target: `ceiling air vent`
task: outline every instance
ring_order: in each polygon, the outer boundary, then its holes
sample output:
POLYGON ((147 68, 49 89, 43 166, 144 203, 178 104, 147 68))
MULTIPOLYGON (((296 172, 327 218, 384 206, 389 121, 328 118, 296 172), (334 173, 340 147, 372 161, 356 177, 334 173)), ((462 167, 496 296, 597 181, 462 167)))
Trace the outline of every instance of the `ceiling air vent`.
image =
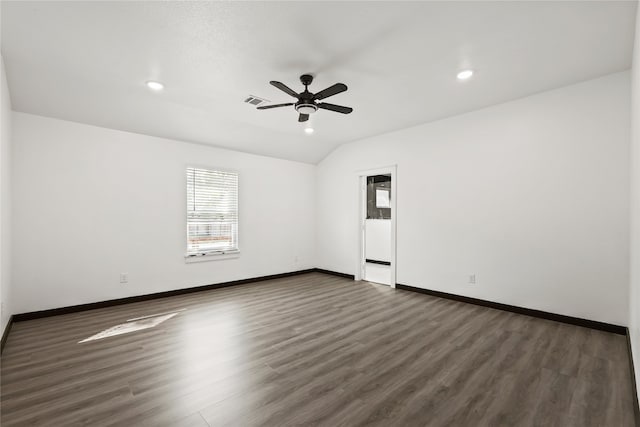
POLYGON ((245 98, 244 102, 247 103, 251 104, 255 106, 258 106, 269 102, 268 100, 254 96, 255 95, 249 95, 249 96, 245 98))

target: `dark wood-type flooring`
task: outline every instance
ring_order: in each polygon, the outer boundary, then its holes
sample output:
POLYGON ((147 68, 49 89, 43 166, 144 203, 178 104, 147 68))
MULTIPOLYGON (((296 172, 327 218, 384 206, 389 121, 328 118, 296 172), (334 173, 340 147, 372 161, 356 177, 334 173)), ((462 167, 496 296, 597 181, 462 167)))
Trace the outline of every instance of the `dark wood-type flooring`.
POLYGON ((618 335, 376 285, 317 273, 23 322, 14 324, 2 357, 1 380, 1 419, 3 427, 18 426, 279 426, 302 425, 345 426, 634 426, 633 403, 625 337, 618 335), (154 328, 81 344, 80 340, 131 318, 180 310, 179 314, 154 328))

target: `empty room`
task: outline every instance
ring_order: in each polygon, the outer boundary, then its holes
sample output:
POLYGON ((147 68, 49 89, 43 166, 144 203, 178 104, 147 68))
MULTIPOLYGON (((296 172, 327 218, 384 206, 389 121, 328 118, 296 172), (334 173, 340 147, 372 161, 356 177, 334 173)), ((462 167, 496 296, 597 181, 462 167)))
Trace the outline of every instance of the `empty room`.
POLYGON ((639 427, 640 337, 640 8, 637 0, 609 1, 0 1, 0 424, 4 426, 240 427, 261 426, 386 426, 475 427, 482 426, 639 427))

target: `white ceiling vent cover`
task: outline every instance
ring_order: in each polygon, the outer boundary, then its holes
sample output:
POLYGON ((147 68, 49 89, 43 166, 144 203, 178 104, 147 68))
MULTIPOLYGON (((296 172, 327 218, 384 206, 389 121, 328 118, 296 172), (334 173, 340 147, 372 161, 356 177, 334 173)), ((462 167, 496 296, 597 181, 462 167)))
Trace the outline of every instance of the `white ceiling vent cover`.
POLYGON ((252 95, 247 96, 243 102, 251 104, 255 106, 258 106, 269 102, 268 100, 252 95))

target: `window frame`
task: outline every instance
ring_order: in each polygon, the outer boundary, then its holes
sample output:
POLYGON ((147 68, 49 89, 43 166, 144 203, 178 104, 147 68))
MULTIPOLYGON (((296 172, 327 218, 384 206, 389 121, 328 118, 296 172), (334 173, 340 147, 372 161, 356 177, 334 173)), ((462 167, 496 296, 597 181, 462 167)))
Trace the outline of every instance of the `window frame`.
POLYGON ((183 197, 184 215, 183 230, 185 238, 185 248, 184 257, 186 263, 227 259, 238 258, 240 254, 240 193, 240 172, 234 169, 224 168, 207 165, 189 163, 185 165, 182 170, 183 176, 183 197), (188 252, 189 244, 189 230, 188 226, 189 222, 189 214, 187 202, 188 198, 188 168, 201 169, 218 172, 231 173, 236 174, 237 178, 237 209, 236 207, 237 221, 236 226, 238 227, 237 238, 237 245, 236 249, 213 251, 191 254, 188 252))

